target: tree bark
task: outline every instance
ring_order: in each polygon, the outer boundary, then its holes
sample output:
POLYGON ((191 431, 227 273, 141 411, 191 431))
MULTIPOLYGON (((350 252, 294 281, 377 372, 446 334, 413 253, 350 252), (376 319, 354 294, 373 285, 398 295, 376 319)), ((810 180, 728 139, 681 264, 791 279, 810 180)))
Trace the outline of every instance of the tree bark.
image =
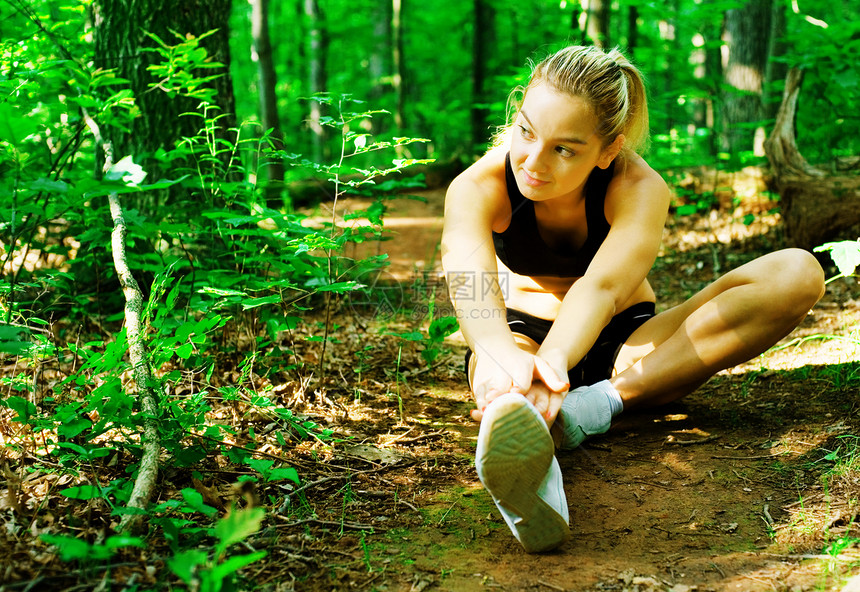
POLYGON ((631 57, 635 55, 635 51, 638 44, 638 20, 639 14, 637 6, 633 5, 628 7, 628 25, 627 48, 631 57))
POLYGON ((723 38, 727 55, 724 65, 724 82, 729 91, 724 94, 722 114, 723 125, 722 150, 735 154, 753 149, 755 132, 743 124, 749 124, 762 120, 764 115, 762 100, 763 84, 769 48, 771 11, 771 0, 748 0, 742 8, 729 10, 725 13, 723 38))
MULTIPOLYGON (((375 6, 372 27, 372 44, 368 64, 368 74, 371 81, 370 100, 371 107, 375 108, 381 104, 387 88, 390 83, 391 62, 395 52, 392 41, 392 29, 393 19, 392 12, 394 1, 390 2, 381 2, 375 6)), ((384 129, 381 118, 374 118, 372 122, 374 134, 380 134, 384 129)))
MULTIPOLYGON (((317 0, 304 0, 304 10, 308 25, 308 38, 309 90, 311 95, 324 92, 326 88, 326 58, 328 43, 326 32, 323 22, 323 16, 317 0)), ((318 163, 322 163, 328 160, 328 154, 326 148, 327 133, 321 122, 322 112, 322 104, 316 101, 310 101, 309 125, 313 140, 312 147, 313 160, 318 163)))
POLYGON ((667 98, 664 106, 666 117, 666 127, 669 131, 675 127, 675 115, 678 110, 677 97, 674 92, 675 88, 675 74, 679 58, 687 59, 687 52, 681 49, 678 32, 679 20, 679 0, 668 0, 665 4, 664 16, 660 21, 660 35, 662 43, 668 50, 665 55, 669 65, 663 76, 664 88, 663 95, 667 98))
POLYGON ((494 10, 489 0, 474 0, 473 64, 472 77, 472 103, 471 114, 472 142, 473 146, 485 145, 489 138, 488 121, 488 110, 483 105, 486 100, 486 90, 487 68, 494 36, 494 10))
POLYGON ((802 176, 823 177, 824 172, 810 165, 799 151, 796 144, 795 125, 798 99, 803 79, 803 70, 795 67, 788 72, 782 103, 777 113, 773 131, 765 143, 766 152, 774 173, 779 178, 785 178, 802 176))
MULTIPOLYGON (((269 0, 252 0, 252 34, 258 74, 258 88, 261 124, 264 130, 272 130, 270 136, 275 149, 283 149, 283 139, 277 106, 276 83, 277 82, 273 60, 273 54, 269 30, 269 0)), ((278 192, 284 180, 284 164, 279 158, 273 158, 266 162, 261 163, 265 170, 269 189, 278 192)))
POLYGON ((587 0, 586 19, 586 24, 584 28, 583 33, 587 40, 599 47, 607 48, 610 44, 609 25, 611 4, 609 0, 587 0))
POLYGON ((158 179, 161 175, 156 161, 143 161, 141 157, 160 148, 171 149, 180 138, 196 136, 201 126, 199 118, 181 117, 182 113, 198 111, 198 100, 180 97, 168 97, 164 92, 152 92, 148 84, 156 80, 146 67, 161 60, 157 53, 142 50, 156 45, 144 32, 153 33, 169 45, 178 43, 175 34, 199 36, 214 29, 218 31, 201 42, 212 60, 224 64, 219 70, 206 70, 206 75, 222 74, 209 84, 216 92, 217 105, 224 118, 220 121, 225 130, 235 126, 235 102, 230 74, 229 27, 231 0, 176 0, 168 5, 162 0, 96 0, 93 5, 95 66, 102 68, 115 69, 118 76, 128 81, 142 116, 133 120, 128 131, 112 128, 102 130, 118 156, 134 155, 138 164, 142 164, 152 178, 158 179))
MULTIPOLYGON (((405 129, 405 72, 403 28, 403 16, 405 4, 405 0, 392 0, 392 63, 393 69, 392 84, 395 97, 394 119, 395 125, 398 131, 405 129)), ((401 154, 402 147, 400 147, 397 154, 401 154)))
POLYGON ((829 174, 809 164, 797 148, 795 136, 796 111, 803 75, 800 69, 792 68, 788 73, 783 101, 777 114, 773 131, 765 143, 765 150, 772 167, 776 188, 781 197, 781 209, 787 242, 794 246, 810 249, 832 240, 857 238, 860 233, 860 177, 829 174))
POLYGON ((773 90, 780 81, 784 81, 787 75, 788 67, 784 60, 777 59, 786 54, 787 46, 785 39, 787 25, 786 20, 786 7, 782 1, 773 1, 769 37, 768 58, 765 73, 765 86, 763 93, 764 116, 769 119, 775 117, 781 104, 781 98, 780 93, 773 90))

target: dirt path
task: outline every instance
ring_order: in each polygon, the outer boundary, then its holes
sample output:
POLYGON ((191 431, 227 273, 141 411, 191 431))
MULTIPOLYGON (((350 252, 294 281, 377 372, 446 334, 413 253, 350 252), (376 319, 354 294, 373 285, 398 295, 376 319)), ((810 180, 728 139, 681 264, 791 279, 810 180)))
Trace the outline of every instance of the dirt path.
MULTIPOLYGON (((477 426, 468 416, 471 405, 461 374, 462 340, 449 339, 450 351, 430 371, 417 367, 401 371, 397 404, 392 400, 390 382, 386 398, 366 396, 351 406, 335 429, 360 441, 365 448, 343 448, 334 454, 358 469, 354 504, 331 510, 376 527, 373 532, 345 533, 337 539, 343 561, 330 562, 328 572, 307 576, 305 589, 420 590, 562 590, 691 591, 839 590, 860 563, 860 529, 857 524, 860 467, 854 467, 860 423, 857 329, 860 318, 857 283, 843 282, 831 286, 827 296, 797 331, 782 343, 818 334, 841 335, 841 339, 815 339, 778 350, 718 376, 680 403, 650 412, 622 416, 609 433, 560 458, 571 515, 572 537, 556 553, 528 556, 512 538, 477 479, 472 465, 477 426)), ((753 226, 740 224, 736 219, 709 217, 685 220, 668 229, 663 256, 654 271, 662 303, 677 303, 719 273, 778 244, 772 218, 761 216, 753 226)), ((439 268, 435 251, 441 228, 441 192, 428 192, 426 205, 413 200, 395 205, 385 226, 395 234, 383 247, 391 256, 390 275, 403 280, 439 268)))

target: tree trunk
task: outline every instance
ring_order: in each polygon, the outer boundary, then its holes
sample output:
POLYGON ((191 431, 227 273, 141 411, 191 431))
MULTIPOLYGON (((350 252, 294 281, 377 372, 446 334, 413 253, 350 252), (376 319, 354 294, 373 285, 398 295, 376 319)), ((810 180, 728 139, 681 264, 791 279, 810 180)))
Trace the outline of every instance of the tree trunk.
POLYGON ((860 233, 860 177, 830 175, 808 163, 798 150, 795 137, 796 110, 803 76, 801 69, 793 68, 788 72, 782 103, 777 113, 773 131, 765 143, 765 150, 773 171, 776 188, 781 197, 781 209, 787 242, 794 246, 810 249, 832 240, 857 238, 860 233))
POLYGON ((586 39, 598 47, 608 48, 610 44, 609 25, 611 4, 610 0, 587 0, 586 16, 586 23, 583 32, 586 39))
MULTIPOLYGON (((375 109, 380 106, 386 94, 387 88, 390 84, 391 60, 395 52, 392 48, 392 10, 393 2, 379 2, 374 9, 372 28, 372 42, 368 65, 368 74, 371 80, 370 99, 370 106, 375 109)), ((372 118, 372 134, 377 135, 383 132, 385 128, 383 118, 372 118)))
MULTIPOLYGON (((260 110, 260 119, 264 130, 272 130, 270 137, 275 149, 283 149, 282 134, 277 107, 276 80, 269 30, 269 0, 253 0, 252 7, 252 33, 258 73, 258 87, 260 110)), ((275 193, 279 192, 284 178, 284 167, 282 162, 278 157, 266 162, 260 163, 265 167, 268 189, 275 193)))
MULTIPOLYGON (((395 96, 394 123, 399 132, 405 129, 405 73, 403 27, 403 16, 405 0, 393 0, 392 7, 392 60, 393 70, 392 83, 395 96)), ((397 154, 401 154, 403 147, 399 147, 397 154)))
MULTIPOLYGON (((308 32, 309 46, 308 50, 309 76, 309 90, 311 95, 324 92, 326 88, 326 60, 328 41, 322 15, 317 0, 304 0, 304 9, 306 18, 308 22, 308 32)), ((317 163, 327 162, 329 156, 326 145, 327 133, 321 122, 322 112, 322 105, 316 101, 310 101, 310 111, 308 124, 312 133, 313 140, 312 151, 312 158, 317 163)))
POLYGON ((786 55, 787 45, 785 40, 787 23, 786 22, 786 5, 782 2, 777 0, 773 2, 771 17, 771 24, 769 38, 768 59, 765 72, 765 86, 763 94, 764 116, 769 119, 775 118, 781 103, 781 97, 779 92, 773 90, 779 82, 785 80, 788 68, 786 61, 778 59, 786 55))
POLYGON ((726 88, 731 89, 724 95, 722 112, 723 130, 721 149, 732 154, 753 150, 755 132, 747 125, 761 120, 764 115, 762 100, 763 84, 769 48, 771 11, 771 0, 748 0, 742 8, 729 10, 725 13, 723 39, 728 56, 724 64, 724 80, 726 88))
POLYGON ((663 95, 667 98, 664 106, 666 117, 666 130, 672 130, 675 126, 675 115, 678 109, 677 97, 675 93, 675 74, 679 59, 687 59, 687 52, 680 48, 679 36, 677 31, 679 22, 679 0, 669 0, 664 5, 664 18, 661 19, 659 28, 661 41, 666 49, 666 57, 668 65, 663 77, 664 87, 663 95))
POLYGON ((494 10, 489 0, 474 0, 473 64, 472 77, 472 105, 471 114, 472 142, 473 146, 485 145, 489 137, 488 124, 488 110, 483 105, 486 101, 486 85, 488 61, 492 53, 492 46, 494 35, 494 10))
POLYGON ((201 41, 212 60, 224 64, 223 68, 205 71, 205 75, 222 74, 207 85, 216 89, 216 102, 224 118, 220 122, 225 130, 235 126, 233 86, 229 71, 230 61, 228 24, 231 8, 231 0, 176 0, 168 5, 162 0, 96 0, 93 5, 95 65, 100 68, 115 69, 118 77, 128 80, 142 115, 133 120, 128 131, 111 128, 101 130, 119 158, 132 154, 154 180, 160 178, 161 172, 154 161, 142 161, 141 155, 162 148, 171 149, 180 138, 197 136, 201 126, 199 118, 181 117, 182 113, 198 111, 198 101, 190 98, 171 97, 162 92, 152 92, 148 85, 156 80, 146 67, 161 59, 156 53, 142 50, 156 45, 144 32, 153 33, 169 45, 177 44, 176 34, 199 36, 214 29, 218 32, 201 41))
POLYGON ((797 103, 803 78, 803 71, 798 68, 792 68, 788 74, 782 103, 778 111, 773 131, 765 144, 769 160, 774 173, 778 178, 783 178, 808 176, 819 177, 824 176, 823 172, 810 165, 800 153, 796 145, 795 127, 797 103))
POLYGON ((633 5, 628 7, 628 26, 627 49, 631 57, 635 56, 635 51, 638 44, 638 20, 639 14, 637 6, 633 5))

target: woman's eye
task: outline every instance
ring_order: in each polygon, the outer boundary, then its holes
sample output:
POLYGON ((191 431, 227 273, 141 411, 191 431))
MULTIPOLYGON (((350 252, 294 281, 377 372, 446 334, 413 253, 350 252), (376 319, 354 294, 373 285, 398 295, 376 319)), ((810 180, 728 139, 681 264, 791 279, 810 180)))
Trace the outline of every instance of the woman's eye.
POLYGON ((530 130, 527 128, 521 125, 519 125, 520 132, 523 137, 529 137, 532 135, 530 130))
POLYGON ((565 157, 575 156, 575 152, 568 148, 564 146, 560 146, 558 147, 557 148, 557 152, 561 155, 565 157))

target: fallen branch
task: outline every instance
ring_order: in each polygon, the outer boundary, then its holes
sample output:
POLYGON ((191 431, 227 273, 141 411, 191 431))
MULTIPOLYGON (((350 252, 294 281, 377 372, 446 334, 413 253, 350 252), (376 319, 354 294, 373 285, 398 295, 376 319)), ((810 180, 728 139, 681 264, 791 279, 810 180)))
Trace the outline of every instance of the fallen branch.
POLYGON ((676 440, 671 436, 667 439, 666 443, 674 445, 693 445, 700 444, 708 442, 713 441, 720 437, 717 435, 712 435, 700 439, 688 440, 676 440))
MULTIPOLYGON (((142 456, 138 473, 126 507, 145 510, 154 491, 158 468, 158 457, 161 449, 158 418, 159 414, 158 393, 152 388, 153 378, 149 365, 141 327, 141 319, 143 307, 143 295, 128 265, 125 246, 126 226, 122 207, 117 192, 111 192, 108 197, 111 215, 114 225, 111 235, 111 243, 114 266, 126 301, 124 310, 126 334, 133 379, 137 389, 140 408, 143 415, 142 456)), ((111 144, 103 139, 98 124, 82 109, 87 125, 105 154, 105 171, 113 165, 113 149, 111 144)), ((142 515, 137 513, 123 515, 118 528, 119 532, 135 530, 140 523, 142 515)))
POLYGON ((306 524, 315 524, 323 526, 333 526, 341 529, 362 530, 371 530, 383 532, 388 529, 365 524, 346 521, 330 521, 313 518, 302 519, 296 521, 292 521, 287 517, 277 514, 270 514, 286 523, 283 526, 290 527, 300 526, 306 524))

